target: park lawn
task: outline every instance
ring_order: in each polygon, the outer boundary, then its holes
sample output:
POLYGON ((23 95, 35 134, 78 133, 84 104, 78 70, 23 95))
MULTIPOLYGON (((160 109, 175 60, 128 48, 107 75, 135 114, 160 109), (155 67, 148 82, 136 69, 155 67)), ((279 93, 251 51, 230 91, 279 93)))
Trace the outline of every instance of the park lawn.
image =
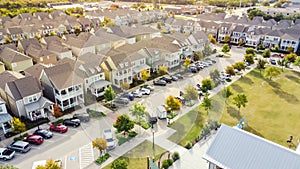
MULTIPOLYGON (((284 72, 276 78, 270 80, 263 77, 258 70, 254 70, 231 85, 235 96, 238 93, 243 93, 249 98, 245 108, 241 108, 241 113, 238 112, 238 108, 233 104, 232 99, 233 95, 228 101, 228 105, 224 109, 220 122, 232 126, 236 125, 244 117, 249 126, 244 129, 252 133, 284 146, 295 149, 297 145, 296 140, 300 139, 300 122, 299 124, 300 116, 299 106, 300 100, 300 73, 288 70, 284 70, 284 72), (294 137, 294 146, 290 146, 286 142, 292 134, 294 137)), ((211 112, 215 114, 220 114, 217 112, 211 112)))
MULTIPOLYGON (((118 158, 119 159, 125 159, 128 163, 128 169, 143 169, 147 168, 147 156, 153 156, 152 143, 152 142, 146 140, 128 152, 124 155, 118 158)), ((155 161, 158 160, 161 155, 162 154, 166 152, 167 151, 159 146, 155 145, 155 161)), ((103 168, 104 169, 110 169, 112 163, 110 163, 110 164, 103 168)))
POLYGON ((181 145, 181 146, 185 146, 187 142, 192 141, 200 135, 202 129, 205 125, 205 123, 206 113, 202 110, 201 106, 197 106, 195 109, 189 112, 181 117, 173 123, 170 127, 176 130, 176 132, 168 138, 171 141, 181 145))

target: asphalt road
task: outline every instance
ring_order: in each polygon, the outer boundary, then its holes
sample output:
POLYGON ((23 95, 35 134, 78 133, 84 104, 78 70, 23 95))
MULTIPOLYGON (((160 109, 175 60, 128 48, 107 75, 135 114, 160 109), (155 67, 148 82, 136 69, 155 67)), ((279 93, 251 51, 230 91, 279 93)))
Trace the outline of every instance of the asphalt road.
MULTIPOLYGON (((34 161, 50 159, 60 159, 63 163, 63 168, 70 169, 85 168, 90 163, 99 155, 97 150, 92 149, 90 144, 92 140, 98 137, 102 137, 103 128, 112 128, 112 125, 118 114, 129 113, 128 109, 133 103, 132 101, 129 105, 119 108, 116 112, 101 119, 91 119, 91 121, 87 123, 82 123, 81 127, 75 128, 69 127, 69 132, 62 134, 58 133, 54 133, 54 137, 48 140, 45 140, 43 144, 39 146, 33 146, 32 150, 25 154, 16 153, 15 159, 7 162, 0 162, 3 164, 8 164, 13 165, 21 169, 31 169, 34 161)), ((197 73, 183 73, 184 79, 167 85, 166 87, 159 86, 155 86, 155 92, 149 96, 143 96, 143 98, 134 100, 145 104, 148 111, 155 111, 157 106, 164 104, 166 98, 170 95, 178 96, 180 90, 184 90, 185 87, 189 85, 195 86, 197 83, 201 83, 202 79, 209 77, 209 72, 214 69, 222 71, 228 66, 238 61, 243 61, 244 49, 233 47, 231 51, 231 58, 221 58, 211 57, 218 62, 197 73)), ((163 127, 159 128, 163 130, 163 127)))

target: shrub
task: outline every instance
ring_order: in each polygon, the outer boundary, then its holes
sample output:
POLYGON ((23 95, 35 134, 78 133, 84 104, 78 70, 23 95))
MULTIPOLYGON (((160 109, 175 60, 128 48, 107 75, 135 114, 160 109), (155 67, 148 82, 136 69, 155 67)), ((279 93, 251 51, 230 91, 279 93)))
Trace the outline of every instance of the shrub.
POLYGON ((133 137, 137 136, 137 133, 133 131, 128 134, 129 137, 133 137))
POLYGON ((171 159, 167 159, 167 161, 170 167, 173 163, 173 160, 171 159))
POLYGON ((60 119, 54 122, 51 123, 54 124, 56 125, 57 124, 63 123, 63 120, 65 119, 60 119))
POLYGON ((193 145, 192 144, 190 141, 186 143, 185 148, 190 149, 191 149, 193 145))
POLYGON ((30 134, 27 133, 23 133, 25 134, 18 136, 20 137, 16 137, 15 136, 14 141, 18 141, 23 140, 23 138, 28 136, 30 134))
POLYGON ((105 155, 104 153, 104 155, 97 158, 95 162, 98 164, 101 164, 107 160, 110 156, 107 152, 105 155))
POLYGON ((152 125, 148 122, 144 122, 146 123, 142 123, 141 127, 145 129, 146 130, 150 128, 151 126, 152 125))
POLYGON ((169 164, 168 160, 164 160, 162 163, 162 167, 160 168, 164 169, 168 169, 170 165, 169 164))
POLYGON ((172 155, 172 160, 173 158, 174 162, 179 159, 180 159, 179 153, 178 152, 174 152, 172 155))

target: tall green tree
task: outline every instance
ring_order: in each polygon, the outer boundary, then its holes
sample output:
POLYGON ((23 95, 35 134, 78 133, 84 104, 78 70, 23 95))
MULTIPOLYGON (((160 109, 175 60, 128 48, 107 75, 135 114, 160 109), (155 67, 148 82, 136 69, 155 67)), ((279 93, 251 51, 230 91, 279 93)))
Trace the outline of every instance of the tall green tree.
POLYGON ((203 91, 207 91, 212 89, 214 86, 212 79, 208 78, 204 79, 202 81, 202 87, 201 87, 203 91))
POLYGON ((233 103, 238 107, 238 111, 240 114, 240 109, 241 107, 245 107, 248 102, 246 95, 242 93, 238 93, 233 99, 234 102, 233 103))
POLYGON ((187 58, 184 60, 183 66, 185 67, 186 71, 187 69, 191 63, 191 59, 187 58))
POLYGON ((261 70, 264 70, 265 68, 266 63, 267 65, 267 61, 263 59, 258 59, 257 66, 257 67, 260 71, 260 75, 261 74, 261 70))
POLYGON ((112 169, 127 169, 128 165, 127 161, 124 159, 118 159, 114 161, 113 162, 111 168, 112 169))
POLYGON ((21 134, 22 132, 26 131, 26 127, 25 123, 21 122, 21 120, 19 119, 20 118, 14 117, 12 122, 13 128, 13 132, 17 134, 21 134))
POLYGON ((245 70, 245 63, 243 62, 237 62, 235 63, 231 66, 235 69, 240 70, 238 71, 245 70))
POLYGON ((180 101, 181 100, 176 99, 175 97, 170 95, 171 96, 168 96, 165 102, 169 109, 173 110, 172 111, 176 110, 180 110, 180 109, 182 105, 180 101))
POLYGON ((300 57, 297 57, 295 60, 294 65, 296 66, 300 66, 300 57))
POLYGON ((216 44, 217 41, 216 40, 213 36, 214 35, 210 34, 208 36, 210 41, 212 44, 216 44))
POLYGON ((244 61, 250 63, 248 64, 253 64, 254 62, 254 55, 252 54, 245 54, 244 57, 244 61))
POLYGON ((246 54, 250 54, 255 55, 256 54, 256 50, 252 48, 246 48, 246 51, 245 49, 246 54))
POLYGON ((226 53, 230 52, 230 48, 228 44, 224 44, 222 48, 222 52, 226 53))
POLYGON ((112 102, 114 98, 115 100, 116 94, 111 86, 108 86, 105 91, 104 94, 104 99, 109 102, 110 100, 111 102, 111 108, 112 106, 112 102))
POLYGON ((217 69, 213 69, 215 70, 211 70, 209 74, 210 77, 213 81, 216 86, 219 84, 220 80, 220 71, 217 69))
POLYGON ((117 130, 119 132, 124 132, 124 135, 126 135, 126 133, 127 133, 132 129, 134 128, 134 123, 130 118, 128 115, 124 114, 120 115, 119 115, 117 119, 113 125, 117 130))
POLYGON ((102 138, 96 138, 96 139, 92 141, 92 144, 93 148, 97 148, 99 151, 101 156, 103 152, 104 151, 108 148, 106 139, 102 138))
POLYGON ((233 67, 231 66, 227 66, 225 70, 226 73, 230 75, 235 75, 235 72, 233 67))
POLYGON ((226 86, 228 87, 225 87, 223 91, 225 98, 225 102, 227 105, 227 101, 229 97, 233 95, 233 93, 230 86, 226 86))
POLYGON ((183 96, 186 100, 190 101, 193 100, 197 100, 198 98, 198 94, 197 90, 192 86, 190 85, 184 88, 185 94, 183 96))
POLYGON ((209 96, 207 92, 204 96, 203 100, 201 104, 202 108, 203 106, 206 112, 207 110, 207 115, 212 106, 212 100, 207 96, 209 96))
POLYGON ((140 121, 142 116, 143 118, 147 113, 145 105, 141 104, 143 103, 138 103, 138 101, 136 104, 135 102, 131 108, 129 108, 130 113, 134 116, 137 117, 138 121, 140 121))
POLYGON ((278 61, 277 59, 277 63, 280 67, 281 65, 281 69, 283 73, 284 67, 287 63, 288 61, 285 59, 279 59, 278 61))
POLYGON ((263 53, 262 54, 263 57, 266 58, 270 58, 271 54, 271 53, 270 49, 265 49, 263 53))
POLYGON ((194 57, 194 61, 198 61, 202 59, 203 59, 204 56, 202 51, 200 49, 199 51, 193 52, 193 57, 194 55, 193 59, 194 57))
POLYGON ((276 77, 280 75, 281 73, 281 72, 277 67, 269 66, 271 67, 267 67, 265 70, 265 77, 269 78, 271 81, 273 77, 276 77))

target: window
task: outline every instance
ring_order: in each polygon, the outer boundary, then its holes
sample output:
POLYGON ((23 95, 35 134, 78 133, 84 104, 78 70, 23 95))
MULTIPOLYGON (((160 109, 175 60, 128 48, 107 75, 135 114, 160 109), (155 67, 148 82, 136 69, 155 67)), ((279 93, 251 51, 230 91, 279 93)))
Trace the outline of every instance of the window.
POLYGON ((3 109, 1 105, 0 107, 0 113, 4 112, 3 111, 3 109))
POLYGON ((69 87, 71 88, 68 88, 68 92, 72 92, 74 90, 73 87, 69 87))
POLYGON ((116 79, 114 80, 116 85, 118 85, 118 80, 116 79))
POLYGON ((86 83, 88 83, 88 80, 86 80, 86 83))
POLYGON ((128 66, 128 62, 125 62, 125 66, 127 67, 128 66))
POLYGON ((63 89, 61 92, 62 95, 65 95, 66 93, 65 89, 64 91, 63 89))
POLYGON ((36 95, 32 96, 29 96, 28 101, 29 99, 29 103, 33 103, 31 102, 37 101, 37 99, 36 95))
POLYGON ((119 64, 122 69, 124 66, 124 64, 119 64))

